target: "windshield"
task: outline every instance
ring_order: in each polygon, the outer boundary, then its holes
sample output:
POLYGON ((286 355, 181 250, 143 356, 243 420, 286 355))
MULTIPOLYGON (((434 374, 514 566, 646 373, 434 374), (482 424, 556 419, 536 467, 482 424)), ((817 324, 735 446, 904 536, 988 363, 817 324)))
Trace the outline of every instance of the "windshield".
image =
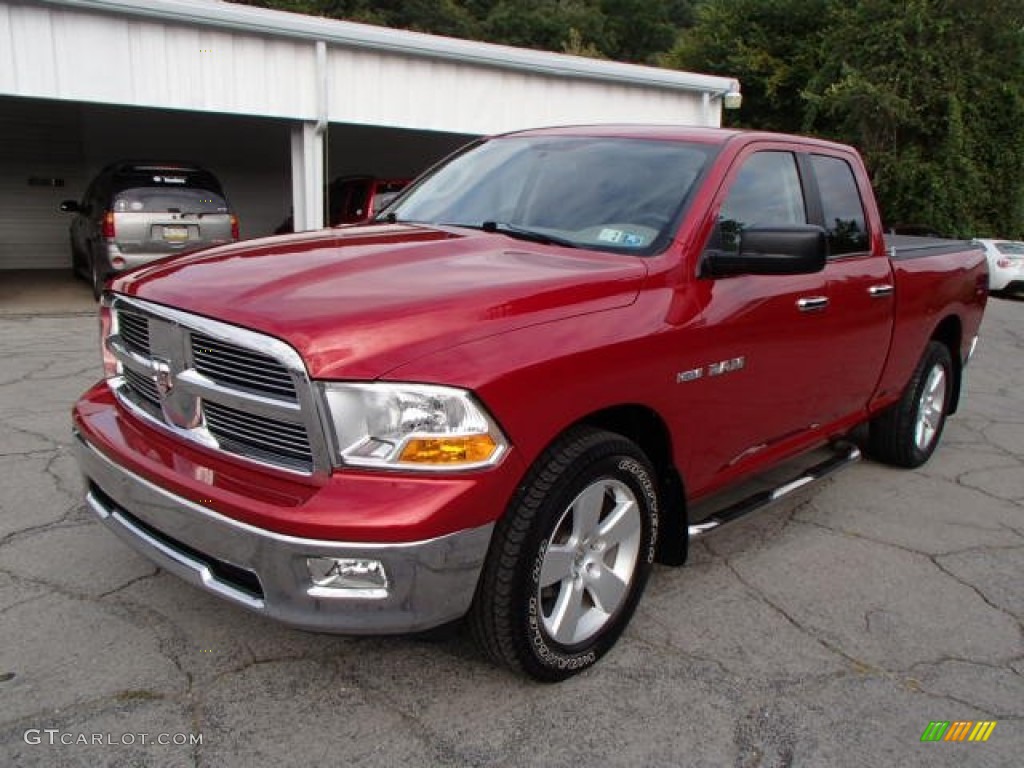
POLYGON ((600 137, 534 137, 512 136, 486 141, 451 160, 421 182, 388 211, 396 220, 474 227, 511 234, 526 231, 581 247, 648 255, 663 249, 669 241, 671 226, 714 148, 672 141, 600 137))

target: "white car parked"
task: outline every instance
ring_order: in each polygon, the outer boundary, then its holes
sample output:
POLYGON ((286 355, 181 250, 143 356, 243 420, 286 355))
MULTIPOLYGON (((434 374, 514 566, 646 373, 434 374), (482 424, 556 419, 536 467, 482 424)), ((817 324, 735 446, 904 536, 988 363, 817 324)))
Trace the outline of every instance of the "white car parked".
POLYGON ((977 239, 976 242, 985 247, 989 268, 989 287, 991 293, 1024 293, 1024 242, 1016 241, 985 239, 977 239))

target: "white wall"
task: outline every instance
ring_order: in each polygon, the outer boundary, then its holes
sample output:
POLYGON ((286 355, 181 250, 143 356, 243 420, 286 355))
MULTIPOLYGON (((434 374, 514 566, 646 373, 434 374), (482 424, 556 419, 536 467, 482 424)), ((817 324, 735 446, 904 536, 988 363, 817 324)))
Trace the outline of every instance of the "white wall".
POLYGON ((192 25, 185 16, 176 24, 59 7, 0 3, 0 93, 55 99, 209 111, 225 113, 314 118, 316 114, 314 62, 313 44, 192 25))
MULTIPOLYGON (((378 52, 339 47, 328 49, 328 113, 334 122, 381 125, 483 135, 544 126, 617 122, 634 123, 702 124, 704 117, 701 97, 698 93, 569 77, 564 78, 437 59, 416 59, 378 52)), ((716 107, 710 116, 718 124, 719 113, 716 107)))

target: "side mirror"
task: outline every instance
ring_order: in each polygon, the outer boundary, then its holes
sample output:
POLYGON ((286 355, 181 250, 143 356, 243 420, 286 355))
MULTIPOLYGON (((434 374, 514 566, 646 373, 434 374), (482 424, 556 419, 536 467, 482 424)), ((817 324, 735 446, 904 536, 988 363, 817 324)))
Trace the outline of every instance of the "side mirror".
POLYGON ((709 251, 705 254, 702 266, 702 276, 719 277, 745 274, 776 275, 809 274, 822 271, 826 265, 827 241, 823 227, 809 225, 795 225, 776 227, 752 227, 741 231, 739 253, 709 251))
POLYGON ((63 212, 72 213, 80 212, 81 209, 77 201, 73 200, 65 200, 60 203, 59 210, 63 212))

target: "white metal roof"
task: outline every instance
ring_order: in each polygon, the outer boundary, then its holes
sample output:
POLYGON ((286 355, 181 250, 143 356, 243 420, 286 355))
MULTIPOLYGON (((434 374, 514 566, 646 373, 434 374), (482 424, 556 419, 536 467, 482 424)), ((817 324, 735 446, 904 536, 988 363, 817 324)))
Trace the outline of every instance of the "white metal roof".
POLYGON ((0 0, 0 94, 292 118, 403 126, 466 133, 485 133, 544 124, 614 121, 696 123, 718 123, 718 104, 711 99, 740 86, 732 79, 475 42, 208 0, 151 0, 141 5, 125 0, 0 0))

